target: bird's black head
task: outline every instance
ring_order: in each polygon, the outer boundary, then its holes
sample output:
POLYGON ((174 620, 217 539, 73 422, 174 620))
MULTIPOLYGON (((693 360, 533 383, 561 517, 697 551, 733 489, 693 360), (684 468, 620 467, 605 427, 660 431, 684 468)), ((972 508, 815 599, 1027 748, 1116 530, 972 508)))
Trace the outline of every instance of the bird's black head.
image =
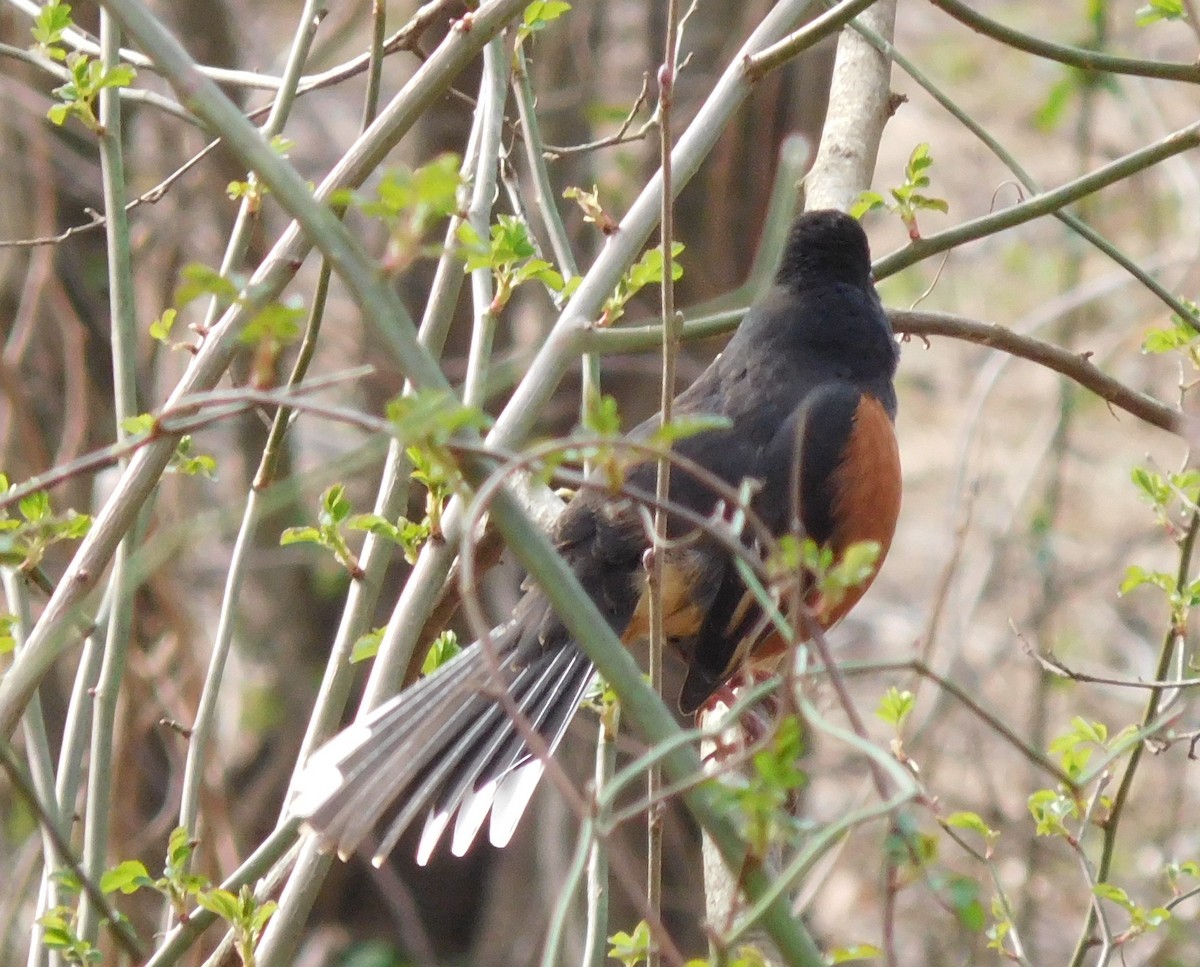
POLYGON ((777 283, 787 286, 804 285, 826 282, 840 282, 864 286, 870 283, 871 264, 867 238, 857 220, 841 211, 829 209, 806 212, 795 219, 776 277, 777 283))

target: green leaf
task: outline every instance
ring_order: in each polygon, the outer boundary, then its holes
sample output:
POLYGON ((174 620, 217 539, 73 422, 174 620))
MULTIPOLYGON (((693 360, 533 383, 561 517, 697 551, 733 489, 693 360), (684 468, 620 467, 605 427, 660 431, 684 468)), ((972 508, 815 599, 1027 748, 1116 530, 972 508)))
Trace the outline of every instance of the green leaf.
POLYGON ((131 66, 124 64, 117 64, 102 74, 98 81, 98 88, 116 88, 129 86, 136 78, 136 70, 131 66))
POLYGON ((620 433, 621 421, 617 400, 613 396, 606 394, 601 395, 590 394, 585 401, 583 417, 584 428, 595 435, 603 437, 614 437, 620 433))
POLYGON ((211 480, 216 478, 217 462, 211 455, 193 453, 193 439, 191 435, 185 435, 180 438, 168 468, 170 472, 191 476, 202 476, 211 480))
POLYGON ((1142 497, 1155 506, 1165 506, 1170 500, 1172 491, 1162 475, 1143 467, 1135 466, 1131 472, 1131 480, 1141 493, 1142 497))
POLYGON ((386 627, 381 626, 360 636, 354 644, 350 658, 350 663, 359 663, 375 657, 379 650, 386 627))
POLYGON ((906 690, 902 691, 893 686, 889 688, 882 698, 875 712, 876 716, 885 722, 894 726, 899 730, 915 705, 915 697, 911 691, 906 690))
POLYGON ((232 924, 238 921, 240 910, 240 905, 237 897, 228 891, 217 888, 197 894, 196 901, 199 906, 232 924))
POLYGON ((51 513, 50 499, 47 493, 43 491, 37 491, 21 499, 17 505, 21 514, 29 523, 37 523, 49 517, 51 513))
POLYGON ((860 220, 866 213, 886 208, 884 197, 875 191, 863 190, 852 205, 849 212, 852 217, 860 220))
POLYGON ((15 636, 16 617, 12 614, 0 613, 0 655, 6 654, 13 651, 16 645, 15 636))
POLYGON ((66 54, 60 50, 51 53, 50 49, 61 42, 64 32, 72 26, 71 6, 58 0, 49 0, 40 8, 31 31, 32 35, 39 50, 54 59, 62 60, 66 54))
POLYGON ((909 201, 914 209, 925 210, 933 210, 945 214, 949 212, 949 205, 946 200, 939 198, 928 197, 924 195, 914 194, 910 197, 909 201))
POLYGON ((1097 883, 1093 890, 1094 894, 1098 897, 1109 900, 1128 910, 1132 910, 1135 905, 1125 890, 1110 883, 1097 883))
POLYGON ((344 485, 336 484, 326 489, 321 496, 322 511, 332 523, 341 523, 348 517, 352 509, 349 499, 346 497, 344 485))
POLYGON ((965 811, 957 811, 946 817, 943 821, 946 825, 956 828, 971 830, 978 833, 987 839, 995 838, 999 834, 987 825, 977 813, 965 811))
POLYGON ((130 436, 137 436, 150 433, 155 429, 156 419, 153 414, 143 413, 136 416, 128 417, 121 421, 121 429, 130 436))
POLYGON ((280 536, 280 545, 284 546, 299 543, 322 543, 322 535, 318 529, 310 526, 287 527, 280 536))
POLYGON ((1073 799, 1053 790, 1043 789, 1035 792, 1027 799, 1027 805, 1036 825, 1036 833, 1040 836, 1070 836, 1064 822, 1066 818, 1078 818, 1078 809, 1073 799))
POLYGON ((435 640, 426 655, 422 665, 422 675, 429 675, 445 664, 462 651, 456 635, 453 631, 448 630, 441 633, 435 640))
POLYGON ((1182 0, 1151 0, 1148 4, 1138 9, 1135 13, 1135 21, 1138 26, 1145 26, 1163 20, 1179 20, 1186 19, 1186 11, 1182 0))
POLYGON ((400 529, 394 524, 379 515, 373 514, 356 514, 347 519, 345 524, 348 529, 369 532, 389 539, 397 543, 401 541, 400 529))
POLYGON ((570 4, 561 0, 535 0, 526 7, 523 17, 523 26, 533 30, 539 30, 560 17, 571 8, 570 4))
POLYGON ((966 877, 956 876, 951 879, 946 890, 951 906, 962 925, 968 929, 977 932, 982 931, 986 923, 986 916, 984 908, 979 898, 979 884, 966 877))
POLYGON ((1040 130, 1048 132, 1058 127, 1062 120, 1071 101, 1079 88, 1074 76, 1068 72, 1052 86, 1041 106, 1037 111, 1034 118, 1035 124, 1040 130))
POLYGON ((1103 722, 1086 720, 1081 717, 1077 716, 1072 718, 1071 723, 1076 733, 1088 740, 1102 746, 1106 745, 1108 734, 1107 726, 1103 722))
POLYGON ((837 948, 828 954, 828 962, 833 965, 852 962, 876 959, 883 957, 882 949, 870 944, 860 944, 849 947, 837 948))
POLYGON ((168 308, 156 319, 150 324, 149 333, 152 338, 163 343, 167 342, 177 317, 177 310, 173 308, 168 308))
POLYGON ((99 883, 100 889, 105 895, 119 890, 123 894, 131 894, 137 891, 140 887, 151 885, 153 882, 146 867, 139 860, 127 860, 108 870, 102 874, 99 883))
POLYGON ((181 270, 181 282, 175 293, 175 302, 177 306, 182 307, 198 298, 205 296, 214 297, 221 303, 232 304, 238 300, 240 289, 234 282, 221 275, 218 271, 200 263, 191 263, 181 270))
POLYGON ((249 320, 238 337, 239 341, 245 345, 254 345, 268 343, 284 346, 293 343, 300 335, 302 323, 308 311, 300 303, 286 304, 278 302, 271 302, 249 320))
POLYGON ((426 390, 393 399, 386 405, 386 416, 393 425, 398 439, 420 447, 439 446, 447 442, 454 434, 466 429, 485 430, 491 425, 491 418, 476 408, 463 405, 451 391, 426 390))
POLYGON ((729 428, 733 424, 729 418, 719 415, 702 413, 676 417, 666 424, 657 428, 650 437, 651 444, 664 446, 707 432, 729 428))
POLYGON ((168 843, 167 864, 170 869, 181 869, 189 863, 193 852, 195 843, 191 838, 186 827, 180 826, 174 828, 169 835, 168 843))
POLYGON ((1148 585, 1156 587, 1169 594, 1174 590, 1174 578, 1165 572, 1155 571, 1150 571, 1138 565, 1128 565, 1124 579, 1120 586, 1119 593, 1123 595, 1143 585, 1148 585))
POLYGON ((618 960, 626 967, 635 967, 646 959, 650 950, 651 938, 648 923, 644 920, 639 922, 632 933, 619 932, 615 933, 608 938, 610 944, 609 957, 618 960))

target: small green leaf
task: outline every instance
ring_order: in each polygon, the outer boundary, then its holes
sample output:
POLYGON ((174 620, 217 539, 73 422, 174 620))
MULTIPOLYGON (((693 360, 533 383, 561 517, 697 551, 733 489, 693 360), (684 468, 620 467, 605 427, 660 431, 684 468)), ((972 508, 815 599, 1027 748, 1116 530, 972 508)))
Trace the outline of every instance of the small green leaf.
POLYGON ((586 401, 583 416, 583 423, 586 430, 598 436, 605 437, 617 436, 620 432, 621 422, 618 404, 614 396, 604 394, 602 395, 590 395, 586 401))
POLYGON ((350 663, 359 663, 375 657, 379 650, 386 627, 382 626, 360 636, 354 644, 350 658, 350 663))
POLYGON ((198 894, 195 899, 198 905, 231 924, 237 921, 240 911, 240 905, 237 897, 228 891, 216 888, 198 894))
POLYGON ((15 636, 16 618, 13 614, 0 613, 0 655, 6 654, 13 651, 16 645, 15 636))
POLYGON ((143 413, 121 420, 121 428, 128 436, 137 436, 150 433, 155 429, 156 419, 153 414, 143 413))
POLYGON ((875 191, 863 190, 852 205, 849 212, 852 217, 860 220, 867 213, 886 208, 884 197, 875 191))
POLYGON ((1124 579, 1120 587, 1120 593, 1123 595, 1143 585, 1148 585, 1156 587, 1169 594, 1174 590, 1174 578, 1165 572, 1155 571, 1150 571, 1137 565, 1128 565, 1124 579))
POLYGON ((151 885, 153 882, 145 865, 136 860, 127 860, 102 874, 99 883, 100 889, 105 895, 118 890, 123 894, 131 894, 137 891, 140 887, 151 885))
POLYGON ((1034 118, 1036 126, 1041 130, 1047 132, 1057 128, 1062 121, 1068 107, 1079 88, 1074 76, 1068 73, 1052 86, 1041 106, 1037 111, 1034 118))
POLYGON ((169 835, 168 843, 167 864, 170 869, 180 869, 189 863, 194 849, 195 843, 191 838, 186 827, 180 826, 174 828, 169 835))
POLYGON ((281 546, 299 543, 319 543, 323 540, 319 529, 309 526, 299 526, 286 528, 281 534, 280 541, 281 546))
POLYGON ((1128 910, 1132 910, 1135 905, 1125 890, 1110 883, 1098 883, 1094 888, 1093 893, 1100 898, 1109 900, 1128 910))
POLYGON ((31 32, 36 44, 36 49, 55 60, 64 60, 65 52, 56 47, 61 43, 64 32, 72 26, 71 6, 58 0, 49 0, 40 7, 31 32))
POLYGON ((205 296, 214 297, 221 303, 232 304, 239 298, 240 289, 234 282, 221 275, 218 271, 200 263, 191 263, 181 270, 181 281, 175 292, 175 302, 177 306, 182 307, 198 298, 205 296))
POLYGON ((965 811, 957 811, 946 817, 943 821, 946 825, 956 828, 971 830, 988 839, 995 838, 999 834, 987 825, 977 813, 965 811))
POLYGON ((657 428, 650 437, 651 443, 663 446, 707 432, 726 429, 732 425, 732 421, 727 417, 702 413, 676 417, 666 424, 657 428))
POLYGON ((22 516, 30 523, 37 523, 50 516, 51 512, 50 498, 45 491, 37 491, 21 499, 18 504, 18 508, 22 516))
POLYGON ((422 675, 430 675, 462 651, 456 635, 453 631, 448 630, 441 633, 435 640, 426 655, 422 665, 422 675))
POLYGON ((1151 0, 1148 4, 1139 8, 1135 13, 1135 21, 1138 26, 1145 26, 1163 20, 1179 20, 1186 19, 1186 11, 1182 0, 1151 0))
POLYGON ((827 959, 831 965, 877 959, 883 957, 882 949, 870 944, 858 944, 850 947, 836 948, 830 952, 827 959))
POLYGON ((323 511, 332 523, 340 523, 346 520, 352 509, 349 499, 346 497, 344 485, 336 484, 326 489, 321 496, 321 503, 323 511))
POLYGON ((984 930, 986 922, 985 910, 979 898, 979 884, 967 877, 955 876, 949 882, 946 891, 951 906, 962 925, 969 930, 977 932, 984 930))
POLYGON ((875 712, 876 716, 885 722, 894 726, 899 730, 915 705, 915 697, 911 691, 906 690, 902 691, 893 686, 889 688, 882 698, 875 712))
POLYGON ((644 919, 635 928, 632 933, 619 932, 615 933, 608 938, 610 944, 609 957, 619 961, 626 967, 634 967, 646 960, 650 950, 651 938, 649 927, 644 919))

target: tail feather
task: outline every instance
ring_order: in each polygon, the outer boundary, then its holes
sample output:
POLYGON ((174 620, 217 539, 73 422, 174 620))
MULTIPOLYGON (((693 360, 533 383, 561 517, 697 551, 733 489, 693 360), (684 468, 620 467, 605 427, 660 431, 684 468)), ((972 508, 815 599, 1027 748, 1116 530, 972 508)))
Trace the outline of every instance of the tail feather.
MULTIPOLYGON (((502 721, 488 731, 483 741, 474 743, 470 748, 464 747, 460 756, 451 755, 455 768, 441 785, 435 808, 440 812, 453 812, 468 791, 482 787, 511 768, 514 747, 524 752, 525 746, 521 731, 498 704, 495 709, 502 721)), ((556 653, 540 675, 527 684, 515 682, 509 691, 515 705, 524 716, 530 728, 539 732, 555 692, 570 670, 573 657, 564 650, 556 653)))
POLYGON ((544 772, 544 764, 541 760, 535 759, 523 763, 505 776, 498 786, 492 809, 489 831, 489 840, 494 847, 502 848, 508 844, 544 772))
MULTIPOLYGON (((425 753, 411 769, 411 780, 402 783, 387 782, 388 794, 393 797, 404 794, 394 815, 387 821, 386 830, 374 858, 377 863, 386 856, 418 815, 433 804, 435 812, 453 813, 453 808, 444 810, 435 805, 448 788, 452 788, 466 761, 470 762, 474 750, 500 741, 513 726, 502 705, 478 694, 446 722, 425 747, 425 753)), ((507 688, 517 700, 518 709, 524 714, 526 709, 521 697, 547 677, 535 664, 521 670, 507 688)))
MULTIPOLYGON (((457 812, 451 848, 453 855, 462 856, 473 842, 492 809, 502 782, 508 775, 528 762, 531 756, 522 731, 507 716, 502 728, 495 729, 487 742, 477 745, 473 755, 459 759, 452 782, 449 778, 443 783, 435 805, 427 818, 421 853, 427 858, 446 826, 450 816, 457 812)), ((591 678, 593 666, 581 653, 563 650, 557 653, 544 672, 527 692, 517 688, 512 689, 513 698, 530 727, 542 737, 552 753, 560 742, 591 678)), ((537 782, 522 799, 522 813, 537 782)), ((512 825, 521 817, 518 811, 512 825)))
POLYGON ((505 687, 524 719, 553 750, 560 742, 592 676, 591 662, 571 644, 539 655, 521 668, 512 649, 519 633, 512 624, 495 636, 501 680, 497 682, 478 643, 342 732, 311 756, 300 778, 290 808, 316 834, 323 846, 347 856, 374 830, 383 830, 375 860, 380 863, 419 814, 428 813, 417 860, 426 861, 457 811, 452 847, 457 856, 466 851, 491 813, 491 840, 508 840, 541 775, 521 733, 503 704, 487 693, 486 686, 505 687))

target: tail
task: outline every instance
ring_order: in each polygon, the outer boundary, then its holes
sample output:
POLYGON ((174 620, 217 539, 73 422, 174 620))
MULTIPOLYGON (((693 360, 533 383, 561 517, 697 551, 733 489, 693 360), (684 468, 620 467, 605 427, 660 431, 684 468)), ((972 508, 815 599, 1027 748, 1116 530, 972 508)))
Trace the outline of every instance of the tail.
POLYGON ((310 828, 326 848, 335 848, 344 859, 374 830, 380 837, 372 862, 379 865, 418 816, 425 814, 425 823, 416 861, 424 866, 457 811, 451 849, 456 857, 466 853, 490 813, 489 840, 498 847, 507 844, 530 800, 545 766, 530 753, 522 734, 502 704, 491 695, 502 686, 530 726, 554 750, 560 742, 594 673, 592 664, 573 642, 541 653, 520 667, 512 646, 518 633, 512 624, 493 636, 501 676, 498 682, 478 641, 445 665, 350 726, 312 754, 299 779, 289 810, 310 828))

